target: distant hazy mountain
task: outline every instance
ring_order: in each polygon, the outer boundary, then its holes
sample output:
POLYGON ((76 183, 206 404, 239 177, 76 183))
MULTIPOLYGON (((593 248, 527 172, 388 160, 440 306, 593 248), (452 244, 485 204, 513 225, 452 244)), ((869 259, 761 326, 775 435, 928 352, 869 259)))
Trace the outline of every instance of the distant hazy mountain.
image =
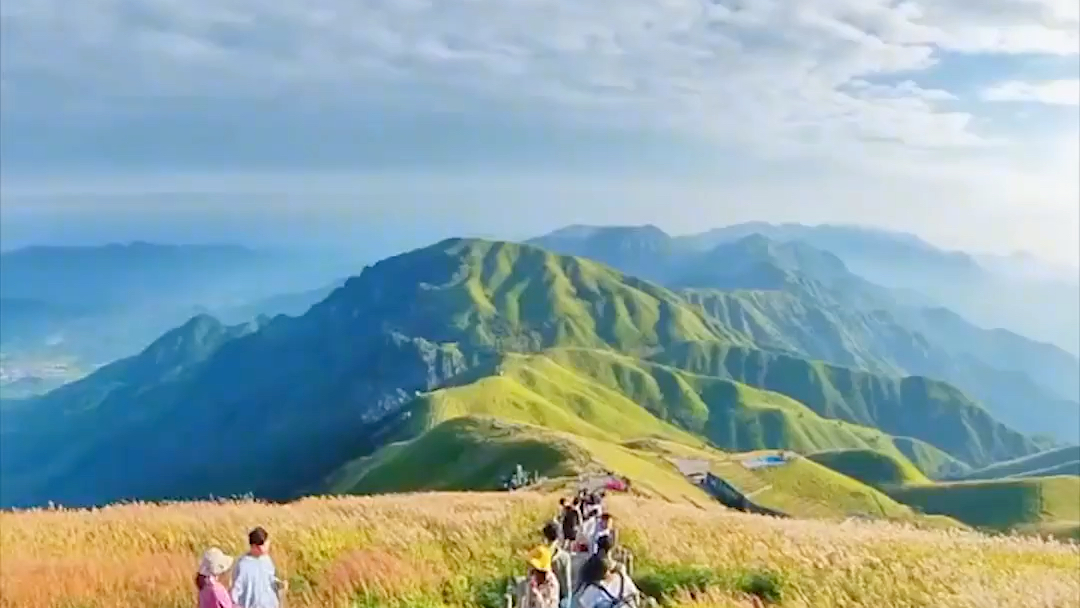
POLYGON ((90 310, 109 310, 178 297, 190 304, 204 303, 210 288, 222 290, 215 297, 232 292, 244 293, 244 286, 229 286, 225 280, 214 281, 215 285, 206 285, 212 278, 244 273, 271 264, 269 256, 239 246, 163 245, 138 242, 100 246, 37 246, 0 253, 0 291, 8 298, 29 298, 60 305, 78 304, 90 310))
POLYGON ((236 246, 133 244, 77 247, 31 247, 0 253, 0 316, 4 330, 0 335, 0 350, 7 353, 76 355, 95 365, 137 352, 163 332, 202 310, 231 308, 329 280, 319 261, 283 253, 258 251, 236 246))
POLYGON ((448 419, 490 415, 607 440, 615 429, 682 440, 708 442, 733 449, 768 447, 809 450, 864 448, 905 454, 927 470, 963 469, 1035 453, 1041 446, 1001 423, 957 389, 932 379, 869 373, 759 350, 746 338, 671 291, 588 260, 509 243, 454 239, 377 263, 301 315, 230 327, 203 315, 166 334, 139 355, 115 363, 43 397, 0 408, 1 504, 94 504, 128 498, 152 499, 252 493, 269 498, 291 498, 397 439, 418 438, 448 419))
MULTIPOLYGON (((645 242, 653 253, 647 264, 648 277, 672 288, 688 290, 686 296, 727 327, 761 346, 876 372, 924 375, 950 381, 984 402, 1000 419, 1026 432, 1049 435, 1065 441, 1080 441, 1080 362, 1067 351, 1003 330, 983 330, 946 309, 922 307, 849 271, 840 257, 797 240, 777 240, 749 231, 755 224, 695 237, 666 237, 654 227, 575 229, 531 242, 568 254, 588 256, 628 272, 645 267, 637 255, 626 256, 627 251, 638 252, 645 242)), ((971 270, 964 258, 956 258, 953 265, 956 272, 971 270)), ((919 242, 899 239, 895 245, 923 250, 919 242)))
POLYGON ((981 326, 1005 328, 1038 340, 1052 343, 1080 356, 1080 270, 1041 262, 1029 256, 974 256, 961 252, 942 250, 912 235, 853 226, 747 223, 718 229, 684 240, 701 250, 754 233, 780 240, 798 240, 835 254, 855 273, 883 286, 910 289, 925 295, 940 305, 957 311, 981 326))
POLYGON ((85 309, 58 305, 36 299, 0 297, 0 345, 32 344, 36 345, 47 341, 73 321, 89 314, 85 309))
POLYGON ((226 307, 213 312, 215 316, 228 323, 240 323, 252 320, 261 316, 274 317, 278 315, 299 316, 305 313, 314 305, 323 300, 344 283, 343 279, 321 288, 280 294, 271 296, 236 306, 226 307))
POLYGON ((1074 283, 1080 281, 1080 266, 1050 262, 1024 252, 1019 252, 1007 255, 982 254, 974 256, 978 263, 991 272, 1026 280, 1054 280, 1074 283))

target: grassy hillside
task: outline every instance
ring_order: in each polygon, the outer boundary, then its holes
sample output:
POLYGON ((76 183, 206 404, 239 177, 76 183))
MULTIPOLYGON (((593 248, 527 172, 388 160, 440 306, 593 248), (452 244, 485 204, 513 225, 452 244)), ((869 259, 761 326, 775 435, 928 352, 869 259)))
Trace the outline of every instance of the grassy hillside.
POLYGON ((141 374, 142 369, 155 369, 155 355, 150 350, 36 402, 28 417, 5 418, 3 426, 51 430, 3 442, 4 504, 42 504, 50 499, 67 504, 93 504, 127 498, 163 498, 252 493, 265 497, 286 498, 348 461, 377 447, 368 440, 379 420, 400 408, 417 393, 434 389, 506 351, 531 351, 558 344, 613 348, 629 353, 647 352, 676 339, 724 339, 701 314, 687 307, 672 293, 588 261, 558 256, 536 248, 482 241, 452 240, 377 263, 299 318, 278 317, 254 333, 235 338, 181 373, 141 374), (184 448, 208 426, 232 437, 260 437, 249 445, 211 445, 198 455, 184 448), (119 462, 144 462, 148 468, 112 475, 119 462), (53 425, 64 419, 78 420, 78 425, 53 425))
POLYGON ((926 376, 946 380, 981 402, 1002 422, 1023 432, 1053 436, 1065 441, 1080 441, 1080 407, 1074 395, 1080 378, 1064 369, 1070 364, 1077 369, 1077 361, 1047 345, 1017 345, 1025 340, 1007 332, 990 332, 971 326, 951 312, 938 309, 912 312, 844 305, 818 289, 807 289, 797 283, 790 289, 720 291, 716 289, 692 289, 681 292, 687 300, 702 307, 705 312, 760 347, 881 374, 926 376), (1038 363, 1024 366, 1022 370, 1004 353, 1041 352, 1031 360, 1045 362, 1052 370, 1044 373, 1038 363), (1035 407, 1016 407, 1023 402, 1035 407), (982 354, 986 360, 972 354, 982 354))
MULTIPOLYGON (((888 377, 802 359, 796 357, 714 342, 690 342, 673 346, 654 356, 653 360, 699 374, 727 379, 786 395, 804 404, 823 417, 874 427, 897 437, 911 437, 936 447, 952 457, 972 465, 987 465, 1018 452, 1026 455, 1038 451, 1036 443, 998 422, 982 407, 950 385, 920 377, 888 377)), ((909 450, 908 457, 918 456, 915 450, 909 450)))
POLYGON ((413 440, 384 447, 374 455, 351 464, 337 474, 331 481, 333 491, 367 494, 424 490, 499 490, 501 482, 512 469, 513 464, 520 464, 528 470, 555 477, 577 475, 589 459, 586 453, 571 442, 560 439, 556 434, 543 429, 501 423, 497 421, 470 417, 449 420, 413 440))
POLYGON ((711 378, 700 377, 605 351, 558 349, 535 355, 509 355, 497 365, 498 372, 471 383, 422 395, 407 411, 404 439, 351 463, 333 475, 323 490, 338 493, 372 493, 402 490, 494 489, 517 463, 550 477, 575 476, 586 471, 610 471, 630 479, 637 494, 704 505, 713 502, 677 472, 672 458, 708 459, 714 472, 760 504, 798 517, 839 518, 854 516, 927 521, 880 491, 810 460, 796 459, 784 466, 750 471, 741 465, 743 455, 720 452, 699 439, 709 438, 711 445, 735 452, 777 447, 812 452, 828 446, 870 456, 881 450, 881 459, 904 464, 908 480, 927 481, 894 445, 897 441, 874 430, 826 420, 786 397, 711 378))
POLYGON ((669 439, 690 446, 703 446, 704 440, 721 449, 735 451, 780 448, 806 453, 836 448, 862 448, 878 450, 902 458, 892 438, 874 429, 835 420, 826 420, 802 404, 784 396, 721 379, 697 375, 606 351, 573 348, 552 350, 536 355, 508 355, 498 366, 498 372, 473 383, 436 391, 423 397, 411 408, 413 423, 427 429, 456 416, 485 415, 614 442, 650 437, 669 439))
POLYGON ((977 466, 1032 453, 1035 445, 996 422, 952 387, 915 378, 899 379, 854 372, 794 358, 775 359, 748 346, 749 342, 668 290, 583 259, 559 256, 539 248, 487 241, 454 239, 382 261, 364 271, 298 318, 278 317, 236 335, 204 316, 160 339, 144 352, 34 401, 29 407, 0 409, 4 440, 0 446, 0 503, 91 505, 126 499, 165 499, 248 494, 273 499, 294 498, 349 462, 370 456, 391 440, 413 439, 447 419, 465 415, 494 417, 610 442, 657 436, 693 445, 708 441, 729 450, 784 448, 804 452, 843 448, 865 448, 896 452, 894 435, 930 444, 916 451, 934 456, 936 449, 977 466), (212 442, 193 452, 208 428, 237 441, 212 442), (532 358, 551 349, 546 360, 532 358))
POLYGON ((910 462, 915 463, 922 472, 932 479, 944 479, 953 476, 965 474, 971 470, 970 466, 926 443, 907 437, 898 437, 894 439, 894 444, 897 448, 910 462))
POLYGON ((887 490, 894 499, 917 508, 925 513, 951 516, 969 525, 990 529, 1007 530, 1025 524, 1034 525, 1048 523, 1063 525, 1067 522, 1080 522, 1080 477, 1061 476, 1041 478, 955 482, 905 486, 887 490))
POLYGON ((1036 479, 1006 479, 977 481, 932 483, 916 467, 906 460, 867 450, 838 450, 811 454, 808 458, 852 479, 882 490, 892 498, 923 513, 946 516, 972 526, 1000 531, 1013 530, 1071 536, 1073 527, 1080 522, 1080 477, 1052 476, 1036 479))
POLYGON ((999 479, 1010 477, 1047 476, 1049 471, 1061 471, 1057 474, 1070 474, 1080 463, 1080 446, 1068 446, 1037 453, 1026 457, 998 463, 969 473, 959 478, 965 480, 976 480, 999 479))
POLYGON ((372 494, 386 492, 448 490, 501 490, 501 483, 519 463, 527 470, 542 474, 557 486, 573 485, 581 474, 610 472, 627 478, 631 481, 635 495, 706 506, 715 504, 706 494, 685 479, 672 464, 650 450, 525 424, 505 422, 489 418, 470 416, 450 419, 413 439, 388 445, 369 457, 352 462, 330 477, 325 488, 332 493, 372 494))
MULTIPOLYGON (((870 486, 847 477, 805 458, 795 458, 786 465, 755 470, 747 470, 739 460, 733 459, 713 465, 712 471, 749 496, 755 503, 796 517, 833 519, 855 516, 879 519, 891 519, 913 521, 918 519, 909 508, 870 486)), ((937 522, 921 519, 922 524, 931 525, 937 522)))
MULTIPOLYGON (((192 574, 200 551, 215 544, 234 555, 244 550, 244 532, 256 523, 270 530, 278 573, 290 581, 288 608, 500 608, 505 577, 523 572, 523 554, 537 542, 539 526, 555 511, 554 495, 519 494, 421 494, 370 498, 310 499, 283 506, 250 503, 130 505, 91 511, 43 511, 0 514, 0 608, 114 608, 118 606, 185 608, 193 605, 192 574)), ((675 608, 748 608, 746 579, 755 579, 782 598, 781 606, 813 606, 817 608, 873 608, 932 605, 936 608, 969 608, 976 597, 980 605, 1019 608, 1065 608, 1074 606, 1080 587, 1075 571, 1078 547, 1025 539, 990 539, 974 533, 921 531, 888 523, 832 523, 774 519, 641 499, 615 498, 609 501, 625 542, 635 555, 637 584, 675 608)))
MULTIPOLYGON (((1001 421, 1024 432, 1052 436, 1067 442, 1080 441, 1080 365, 1073 353, 1005 331, 981 329, 946 308, 930 308, 916 298, 879 286, 853 273, 838 256, 793 238, 769 238, 762 234, 737 230, 723 238, 670 237, 652 226, 566 230, 531 241, 557 251, 597 259, 612 266, 685 291, 685 296, 726 327, 762 348, 783 350, 803 357, 884 374, 923 376, 947 381, 982 401, 1001 421)), ((760 226, 764 233, 771 233, 770 226, 760 226)))
POLYGON ((835 450, 814 453, 807 456, 810 460, 853 479, 875 488, 886 488, 909 484, 926 484, 930 481, 918 468, 905 458, 900 458, 871 450, 835 450))
MULTIPOLYGON (((705 458, 724 464, 730 457, 708 447, 701 437, 721 448, 735 451, 775 447, 814 452, 822 446, 876 448, 901 458, 891 439, 874 430, 826 420, 786 397, 715 379, 699 377, 608 352, 583 349, 557 349, 537 356, 510 355, 499 364, 497 375, 423 396, 409 409, 409 438, 349 465, 330 479, 329 491, 367 493, 392 490, 493 489, 517 461, 547 475, 575 474, 590 469, 607 469, 632 479, 635 488, 649 495, 700 502, 702 494, 677 474, 669 457, 705 458), (455 454, 472 454, 460 460, 455 454), (465 479, 476 485, 459 485, 465 479)), ((868 493, 871 489, 848 487, 836 503, 823 510, 827 492, 819 492, 807 500, 816 503, 815 509, 800 509, 792 514, 811 516, 870 514, 888 517, 910 515, 884 495, 877 498, 895 509, 882 510, 868 498, 854 505, 845 499, 868 493)), ((826 485, 812 481, 799 490, 791 486, 796 478, 841 477, 813 464, 800 462, 791 468, 801 471, 776 483, 778 495, 796 497, 826 485)), ((772 474, 767 471, 750 475, 752 479, 772 474)), ((747 493, 765 484, 750 483, 747 493)))

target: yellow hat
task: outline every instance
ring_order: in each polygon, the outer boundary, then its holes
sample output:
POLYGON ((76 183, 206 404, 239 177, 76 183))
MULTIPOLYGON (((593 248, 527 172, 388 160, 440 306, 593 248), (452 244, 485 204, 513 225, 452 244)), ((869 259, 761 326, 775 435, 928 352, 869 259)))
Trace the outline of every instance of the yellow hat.
POLYGON ((546 572, 550 572, 552 563, 552 550, 546 546, 538 546, 531 551, 526 559, 529 566, 534 569, 546 572))

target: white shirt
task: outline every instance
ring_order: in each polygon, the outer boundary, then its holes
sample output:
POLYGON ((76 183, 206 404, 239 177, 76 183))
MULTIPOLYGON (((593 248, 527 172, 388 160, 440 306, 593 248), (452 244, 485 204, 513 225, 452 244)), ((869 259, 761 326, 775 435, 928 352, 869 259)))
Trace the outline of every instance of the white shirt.
POLYGON ((238 559, 234 567, 234 578, 231 596, 237 608, 279 608, 279 602, 277 594, 277 582, 275 566, 269 555, 254 556, 249 554, 238 559))
POLYGON ((610 608, 616 605, 617 599, 625 599, 624 603, 618 604, 618 608, 632 608, 636 606, 637 587, 630 578, 620 571, 609 575, 600 583, 588 585, 579 596, 580 608, 610 608))
POLYGON ((591 551, 595 534, 598 526, 598 518, 590 518, 583 523, 579 529, 579 532, 577 542, 586 546, 591 551))

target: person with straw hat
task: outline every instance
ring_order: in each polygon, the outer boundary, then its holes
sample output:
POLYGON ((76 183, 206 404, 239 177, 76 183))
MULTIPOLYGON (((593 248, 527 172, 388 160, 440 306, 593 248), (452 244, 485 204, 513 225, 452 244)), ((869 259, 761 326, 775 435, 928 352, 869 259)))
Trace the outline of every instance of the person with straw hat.
POLYGON ((520 608, 560 608, 559 583, 556 576, 552 572, 552 551, 550 547, 541 545, 535 548, 527 555, 526 562, 529 568, 529 576, 525 583, 519 603, 520 608))
POLYGON ((220 549, 216 547, 212 547, 203 554, 195 581, 198 592, 198 608, 235 608, 228 590, 221 581, 222 576, 230 569, 233 563, 233 558, 227 555, 220 549))

